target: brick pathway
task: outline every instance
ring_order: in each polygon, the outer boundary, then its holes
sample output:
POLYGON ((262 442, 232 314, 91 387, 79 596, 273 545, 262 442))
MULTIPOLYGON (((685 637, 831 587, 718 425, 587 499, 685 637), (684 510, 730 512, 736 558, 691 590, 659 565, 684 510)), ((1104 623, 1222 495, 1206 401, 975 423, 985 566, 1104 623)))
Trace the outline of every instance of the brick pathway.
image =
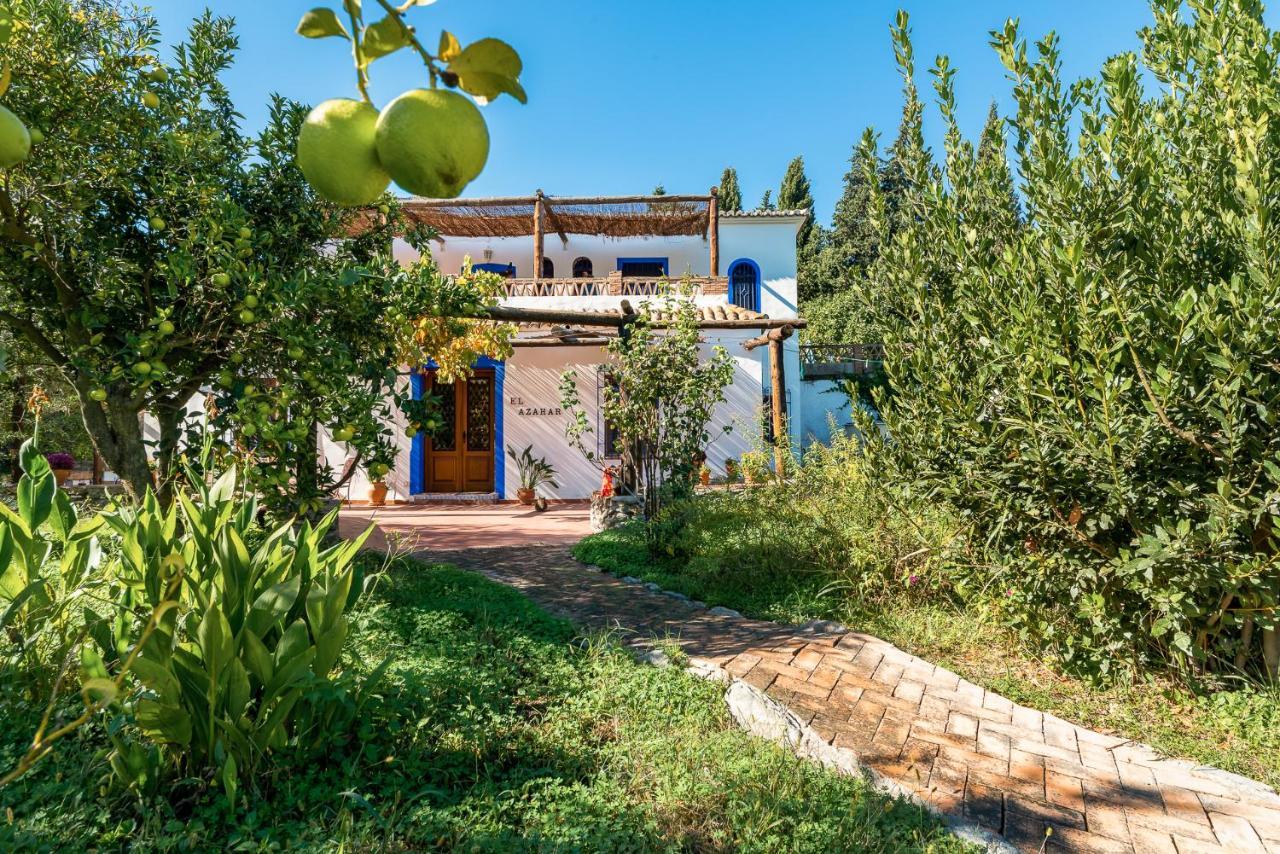
POLYGON ((677 640, 691 658, 709 661, 787 707, 811 733, 838 751, 849 751, 863 766, 948 815, 988 828, 1023 850, 1131 852, 1280 852, 1280 798, 1269 787, 1225 772, 1159 756, 1143 744, 1099 734, 1015 703, 873 637, 855 632, 823 632, 716 614, 692 603, 582 567, 561 544, 425 553, 421 556, 449 561, 517 588, 544 607, 588 628, 617 630, 634 646, 652 645, 654 638, 677 640))

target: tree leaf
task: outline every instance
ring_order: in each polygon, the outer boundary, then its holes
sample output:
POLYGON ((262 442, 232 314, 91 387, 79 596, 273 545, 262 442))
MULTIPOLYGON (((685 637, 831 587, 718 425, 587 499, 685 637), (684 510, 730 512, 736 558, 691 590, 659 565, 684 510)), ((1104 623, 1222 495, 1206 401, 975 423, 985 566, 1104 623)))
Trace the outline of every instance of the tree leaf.
POLYGON ((522 103, 527 103, 527 96, 518 81, 522 68, 522 62, 514 49, 503 41, 493 38, 485 38, 468 45, 449 65, 449 71, 457 75, 460 88, 489 102, 505 91, 522 103))
POLYGON ((304 14, 297 28, 297 33, 305 37, 313 39, 329 37, 341 37, 348 40, 351 38, 333 10, 325 7, 318 7, 310 10, 304 14))
MULTIPOLYGON (((13 10, 6 4, 0 7, 0 47, 7 45, 12 35, 13 29, 13 10)), ((7 74, 7 63, 6 65, 6 76, 7 74)))
MULTIPOLYGON (((6 60, 1 71, 0 69, 0 98, 8 91, 11 81, 11 66, 6 60)), ((0 354, 0 369, 3 369, 3 365, 4 361, 3 354, 0 354)))
POLYGON ((438 59, 443 62, 451 62, 458 57, 461 52, 461 45, 457 38, 450 31, 442 31, 440 37, 438 52, 438 59))
POLYGON ((366 27, 364 31, 363 43, 364 55, 367 61, 372 61, 392 53, 409 44, 408 38, 396 16, 388 15, 381 20, 366 27))

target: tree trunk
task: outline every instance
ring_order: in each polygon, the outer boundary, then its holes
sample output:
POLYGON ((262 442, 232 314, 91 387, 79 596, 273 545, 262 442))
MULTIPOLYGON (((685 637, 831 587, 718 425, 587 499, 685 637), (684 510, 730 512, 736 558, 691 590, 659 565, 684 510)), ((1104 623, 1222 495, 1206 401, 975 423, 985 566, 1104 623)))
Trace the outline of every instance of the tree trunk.
POLYGON ((19 460, 19 453, 23 438, 20 428, 26 400, 29 393, 29 380, 25 371, 19 370, 14 373, 9 385, 13 396, 5 429, 13 435, 6 448, 6 458, 5 467, 10 473, 15 483, 22 475, 19 460))
POLYGON ((123 479, 127 488, 135 498, 140 498, 154 485, 143 439, 141 414, 128 395, 110 392, 107 400, 100 403, 89 398, 89 387, 82 380, 72 379, 79 397, 83 422, 94 446, 107 463, 108 467, 123 479))
POLYGON ((156 468, 157 495, 162 505, 166 507, 172 502, 174 495, 175 468, 180 438, 179 432, 185 413, 185 408, 166 406, 157 408, 155 413, 160 427, 160 439, 157 451, 156 468))

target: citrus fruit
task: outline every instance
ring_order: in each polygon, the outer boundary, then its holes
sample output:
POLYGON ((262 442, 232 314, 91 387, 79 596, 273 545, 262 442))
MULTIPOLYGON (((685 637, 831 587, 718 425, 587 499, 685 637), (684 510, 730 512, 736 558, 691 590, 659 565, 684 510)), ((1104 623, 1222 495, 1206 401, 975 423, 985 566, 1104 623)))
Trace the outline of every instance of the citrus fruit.
POLYGON ((224 272, 220 272, 212 275, 211 282, 215 287, 225 287, 230 284, 230 275, 224 272))
POLYGON ((374 142, 378 113, 370 104, 349 99, 331 99, 320 104, 309 113, 299 134, 297 145, 297 163, 303 174, 319 195, 337 204, 351 206, 369 204, 377 200, 390 182, 390 177, 379 162, 374 142))
POLYGON ((89 395, 91 399, 98 402, 102 402, 106 400, 108 395, 106 390, 102 388, 95 388, 90 391, 89 395))
POLYGON ((378 158, 399 186, 416 195, 435 198, 454 198, 483 170, 489 150, 489 134, 480 111, 470 99, 451 91, 415 89, 402 94, 387 105, 378 117, 376 138, 378 158))
POLYGON ((160 102, 159 96, 152 92, 144 92, 141 99, 144 106, 151 109, 159 108, 160 102))
POLYGON ((163 320, 158 324, 157 331, 162 335, 166 336, 172 334, 175 330, 175 326, 170 320, 163 320))
POLYGON ((32 142, 30 132, 18 117, 6 108, 0 105, 0 168, 9 168, 25 160, 29 154, 32 142))

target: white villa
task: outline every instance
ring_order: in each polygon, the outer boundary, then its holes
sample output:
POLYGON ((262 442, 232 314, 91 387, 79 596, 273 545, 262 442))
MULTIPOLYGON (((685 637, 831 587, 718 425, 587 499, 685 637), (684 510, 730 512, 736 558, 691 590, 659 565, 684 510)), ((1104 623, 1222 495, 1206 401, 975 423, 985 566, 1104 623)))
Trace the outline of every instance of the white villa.
MULTIPOLYGON (((599 487, 602 473, 564 438, 569 416, 561 411, 558 387, 563 371, 574 369, 601 455, 611 456, 609 428, 599 418, 598 366, 608 358, 603 347, 616 328, 600 325, 601 315, 620 316, 625 300, 638 310, 661 293, 667 284, 687 277, 694 285, 706 347, 723 346, 737 363, 735 377, 714 417, 708 463, 716 475, 723 474, 724 461, 760 447, 763 431, 772 425, 771 398, 781 386, 785 419, 795 450, 808 430, 824 435, 829 398, 804 404, 797 341, 791 330, 804 324, 797 315, 796 236, 806 211, 718 212, 715 191, 702 196, 649 196, 578 199, 537 195, 528 198, 406 201, 407 213, 440 233, 440 243, 432 253, 442 273, 459 272, 469 257, 475 267, 507 276, 505 307, 545 310, 544 322, 524 324, 505 363, 482 360, 470 379, 436 389, 454 426, 445 436, 405 438, 402 423, 393 426, 401 444, 393 471, 386 478, 389 502, 454 498, 502 499, 514 497, 519 475, 508 449, 530 446, 556 468, 559 487, 542 490, 547 498, 586 498, 599 487), (803 423, 820 417, 824 425, 803 423)), ((347 460, 347 447, 324 437, 321 447, 331 465, 340 470, 347 460)), ((415 395, 434 385, 432 369, 408 371, 415 395)), ((368 481, 358 473, 339 497, 360 500, 366 496, 368 481)), ((414 257, 408 245, 397 241, 396 251, 408 262, 414 257)))

